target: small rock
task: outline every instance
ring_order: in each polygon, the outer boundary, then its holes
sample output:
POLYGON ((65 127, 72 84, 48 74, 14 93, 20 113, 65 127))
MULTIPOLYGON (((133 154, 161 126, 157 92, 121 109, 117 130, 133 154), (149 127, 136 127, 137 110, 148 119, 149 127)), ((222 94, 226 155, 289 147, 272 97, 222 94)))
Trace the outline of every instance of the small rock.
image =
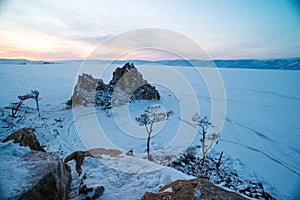
POLYGON ((128 151, 126 153, 127 156, 133 156, 133 150, 132 149, 128 151))
POLYGON ((20 143, 21 146, 28 146, 31 150, 35 150, 39 151, 46 152, 40 144, 35 135, 33 135, 35 134, 29 131, 31 130, 27 128, 23 128, 16 131, 3 140, 3 143, 10 141, 10 140, 14 140, 14 143, 20 143))
POLYGON ((99 186, 97 187, 96 187, 94 195, 92 196, 92 200, 94 200, 98 198, 99 197, 104 193, 105 189, 103 186, 99 186))
POLYGON ((79 190, 79 195, 82 194, 87 194, 89 192, 93 191, 93 188, 87 188, 86 184, 85 184, 81 185, 81 186, 79 190))

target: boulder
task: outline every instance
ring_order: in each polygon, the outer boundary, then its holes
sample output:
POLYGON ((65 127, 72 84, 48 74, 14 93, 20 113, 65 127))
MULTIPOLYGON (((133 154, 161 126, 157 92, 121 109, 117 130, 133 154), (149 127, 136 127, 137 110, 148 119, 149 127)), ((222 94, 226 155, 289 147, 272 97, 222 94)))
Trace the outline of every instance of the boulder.
POLYGON ((3 143, 7 142, 13 139, 14 143, 20 143, 21 146, 28 146, 31 150, 35 150, 45 152, 45 151, 41 145, 40 144, 33 132, 29 131, 31 130, 27 128, 23 128, 16 131, 3 140, 3 143))
POLYGON ((31 200, 40 199, 51 199, 55 200, 68 199, 71 181, 71 171, 70 167, 64 164, 62 160, 56 155, 45 152, 28 150, 28 147, 21 147, 11 142, 7 142, 9 143, 1 144, 0 148, 3 155, 0 156, 1 165, 0 178, 1 182, 0 183, 1 198, 10 199, 33 199, 31 200))
POLYGON ((67 101, 67 105, 71 108, 72 106, 81 105, 87 106, 92 105, 99 106, 105 109, 109 109, 113 106, 117 106, 125 104, 136 100, 140 100, 147 99, 147 100, 154 99, 159 100, 160 96, 158 92, 154 86, 150 85, 147 81, 143 79, 142 75, 133 64, 126 63, 123 67, 119 68, 119 67, 114 71, 112 79, 109 84, 105 84, 102 79, 97 79, 87 74, 83 74, 78 76, 78 82, 75 86, 71 99, 67 101))
POLYGON ((141 200, 165 200, 169 199, 176 200, 225 200, 223 199, 230 200, 245 200, 246 198, 236 193, 228 191, 219 187, 215 185, 208 180, 197 178, 189 180, 178 180, 159 189, 158 193, 153 193, 147 192, 142 196, 141 200))

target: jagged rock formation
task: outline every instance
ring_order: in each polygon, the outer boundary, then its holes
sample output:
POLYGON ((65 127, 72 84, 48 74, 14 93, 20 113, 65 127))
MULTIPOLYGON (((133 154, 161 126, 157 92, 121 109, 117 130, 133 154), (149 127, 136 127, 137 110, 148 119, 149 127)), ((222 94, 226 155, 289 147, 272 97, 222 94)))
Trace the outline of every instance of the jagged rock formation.
POLYGON ((23 128, 16 131, 3 140, 3 143, 10 141, 10 140, 14 140, 14 143, 20 143, 21 146, 28 146, 31 150, 35 150, 45 152, 45 151, 41 145, 40 144, 35 135, 30 131, 31 130, 27 128, 23 128))
POLYGON ((225 190, 215 185, 209 181, 204 179, 197 178, 190 180, 178 180, 161 188, 158 193, 154 193, 146 192, 140 200, 164 200, 168 199, 177 200, 224 200, 222 199, 231 200, 244 200, 247 199, 236 193, 225 190))
POLYGON ((143 79, 142 74, 138 72, 133 63, 127 63, 121 68, 117 68, 113 73, 112 79, 109 84, 105 84, 102 79, 94 79, 91 75, 85 74, 80 75, 71 98, 67 103, 68 106, 84 105, 85 106, 92 105, 99 106, 105 109, 109 109, 113 106, 118 106, 136 100, 149 99, 155 99, 159 100, 160 96, 158 92, 154 86, 150 85, 147 81, 143 79))

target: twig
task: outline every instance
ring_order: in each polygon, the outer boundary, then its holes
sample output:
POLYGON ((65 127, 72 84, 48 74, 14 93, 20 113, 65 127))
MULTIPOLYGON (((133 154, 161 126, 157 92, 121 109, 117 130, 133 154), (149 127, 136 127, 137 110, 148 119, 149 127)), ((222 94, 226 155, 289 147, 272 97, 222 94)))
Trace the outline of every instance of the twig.
POLYGON ((214 161, 216 164, 216 169, 218 170, 220 166, 223 162, 221 162, 222 157, 223 155, 223 151, 222 151, 219 158, 217 163, 214 161))
POLYGON ((10 122, 6 119, 2 119, 2 121, 3 121, 10 125, 14 127, 16 127, 16 125, 15 125, 11 122, 10 122))

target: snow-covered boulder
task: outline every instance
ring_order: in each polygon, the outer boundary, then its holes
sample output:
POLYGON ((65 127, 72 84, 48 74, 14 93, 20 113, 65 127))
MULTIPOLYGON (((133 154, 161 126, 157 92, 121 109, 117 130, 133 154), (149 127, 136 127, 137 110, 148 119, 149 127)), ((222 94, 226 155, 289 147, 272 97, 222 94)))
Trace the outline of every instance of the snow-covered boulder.
POLYGON ((154 86, 150 85, 147 81, 143 79, 142 75, 132 63, 131 64, 127 63, 121 68, 118 67, 113 73, 112 79, 109 84, 105 84, 102 79, 96 79, 90 75, 86 74, 79 75, 78 79, 78 83, 75 85, 72 97, 67 103, 69 107, 78 105, 82 105, 86 106, 93 105, 102 107, 109 110, 113 106, 117 106, 122 105, 135 100, 149 99, 154 99, 159 100, 160 96, 158 92, 154 86))
POLYGON ((0 145, 0 187, 0 199, 68 199, 71 181, 71 168, 64 164, 62 160, 56 155, 45 152, 31 150, 27 147, 23 147, 13 143, 14 142, 8 142, 0 145))
POLYGON ((185 199, 196 200, 221 200, 225 199, 230 200, 242 200, 247 199, 236 193, 225 190, 215 185, 209 181, 204 179, 197 178, 189 180, 178 180, 159 189, 158 193, 154 193, 146 192, 140 200, 161 200, 165 199, 180 200, 185 199))

